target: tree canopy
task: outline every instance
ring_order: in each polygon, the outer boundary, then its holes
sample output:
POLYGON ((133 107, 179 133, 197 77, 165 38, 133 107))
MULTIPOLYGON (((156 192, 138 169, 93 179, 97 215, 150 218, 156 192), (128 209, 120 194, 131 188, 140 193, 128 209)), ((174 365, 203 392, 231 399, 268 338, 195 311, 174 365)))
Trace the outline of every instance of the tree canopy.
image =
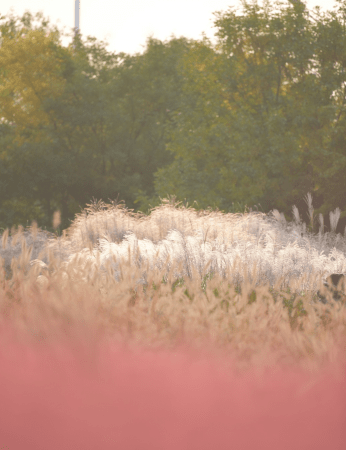
POLYGON ((194 45, 193 51, 184 56, 183 72, 188 80, 184 88, 190 94, 195 93, 195 99, 175 116, 175 126, 172 130, 171 141, 166 147, 176 155, 173 165, 158 170, 155 185, 158 193, 177 192, 179 197, 197 200, 204 207, 213 203, 227 211, 234 200, 244 205, 260 202, 266 211, 276 207, 288 215, 293 204, 299 203, 307 191, 313 192, 321 207, 317 212, 325 213, 337 206, 345 207, 345 147, 344 143, 345 129, 344 109, 345 87, 345 54, 344 5, 337 12, 323 17, 317 12, 318 20, 310 20, 310 15, 302 2, 274 13, 274 4, 265 1, 262 8, 255 2, 251 6, 242 1, 245 15, 236 15, 231 11, 223 15, 217 13, 218 18, 215 23, 219 30, 217 34, 220 40, 216 54, 207 39, 194 45))
POLYGON ((302 206, 302 199, 308 191, 313 194, 316 212, 326 214, 337 207, 345 210, 346 198, 345 163, 345 32, 346 0, 337 0, 337 10, 322 14, 318 8, 309 12, 304 2, 264 2, 262 7, 255 0, 251 5, 242 0, 243 13, 236 15, 232 7, 225 13, 215 13, 218 43, 214 48, 205 36, 199 41, 173 37, 166 43, 149 37, 145 52, 131 57, 123 53, 110 54, 90 36, 84 44, 79 35, 75 39, 75 49, 61 47, 59 30, 50 31, 45 20, 39 28, 33 29, 30 14, 26 13, 21 20, 24 27, 16 27, 14 19, 0 26, 2 37, 0 52, 0 114, 6 119, 0 127, 0 223, 6 226, 39 217, 43 225, 49 227, 53 210, 62 209, 63 226, 94 197, 105 200, 119 198, 131 209, 148 212, 149 206, 157 206, 162 198, 173 195, 180 201, 197 202, 198 208, 216 207, 227 212, 237 212, 247 206, 261 205, 265 213, 276 207, 292 221, 292 205, 302 206))

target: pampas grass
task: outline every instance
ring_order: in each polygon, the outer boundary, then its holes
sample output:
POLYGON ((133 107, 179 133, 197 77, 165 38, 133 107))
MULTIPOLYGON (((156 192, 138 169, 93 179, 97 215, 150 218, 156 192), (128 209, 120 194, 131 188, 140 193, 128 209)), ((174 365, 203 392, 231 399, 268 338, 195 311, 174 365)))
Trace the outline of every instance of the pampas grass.
MULTIPOLYGON (((296 224, 287 224, 276 210, 270 218, 262 214, 237 215, 206 211, 199 213, 164 203, 147 217, 131 215, 117 207, 105 211, 103 205, 79 216, 61 238, 42 233, 34 223, 31 230, 9 237, 7 229, 3 234, 1 255, 4 260, 0 291, 0 328, 3 334, 2 348, 12 345, 26 345, 39 353, 45 349, 57 349, 65 355, 71 351, 81 368, 80 376, 90 372, 93 376, 106 370, 100 358, 104 348, 112 346, 123 349, 127 356, 117 357, 118 364, 146 353, 170 355, 188 354, 193 361, 205 360, 224 367, 229 380, 251 373, 260 375, 268 398, 274 398, 267 381, 274 368, 286 372, 299 370, 297 392, 305 392, 306 374, 317 376, 332 367, 329 377, 339 376, 345 363, 346 317, 344 296, 335 297, 324 289, 325 303, 319 301, 324 282, 330 274, 346 272, 345 238, 333 234, 312 236, 300 222, 298 211, 294 210, 296 224)), ((156 448, 185 448, 205 448, 203 442, 195 447, 187 436, 177 447, 163 446, 156 448)), ((242 449, 241 436, 234 429, 233 440, 242 449)), ((160 383, 156 378, 151 387, 153 396, 158 400, 156 388, 160 383)), ((284 389, 282 375, 271 383, 284 389)), ((160 422, 161 414, 155 409, 153 420, 160 422)), ((301 441, 292 439, 290 443, 298 449, 301 441)), ((336 406, 330 414, 338 421, 336 406)), ((265 448, 274 448, 273 442, 266 441, 265 448)), ((124 445, 120 448, 137 448, 136 444, 124 445)), ((169 369, 161 369, 164 381, 169 369)), ((184 396, 184 388, 173 395, 184 396)), ((292 411, 301 406, 292 404, 292 411)), ((7 374, 12 373, 7 362, 7 374)), ((324 388, 319 385, 321 397, 324 388)), ((55 215, 55 227, 59 220, 55 215)), ((127 375, 121 381, 126 384, 127 375)))
MULTIPOLYGON (((345 240, 337 236, 339 251, 333 245, 331 236, 308 236, 303 227, 282 225, 282 216, 274 210, 274 221, 260 213, 244 215, 196 212, 163 203, 148 217, 131 217, 118 207, 105 211, 102 204, 88 216, 78 217, 61 239, 38 231, 34 223, 31 231, 32 239, 36 244, 35 254, 27 247, 28 233, 20 242, 22 229, 13 238, 11 249, 7 240, 8 230, 3 234, 2 243, 5 250, 5 271, 8 277, 10 255, 18 255, 18 245, 21 241, 22 252, 17 261, 11 260, 12 280, 3 280, 3 285, 12 288, 2 294, 2 306, 14 314, 26 312, 27 321, 37 307, 41 312, 43 307, 48 315, 59 309, 61 315, 77 315, 76 320, 91 314, 93 324, 100 323, 103 330, 127 341, 131 336, 152 346, 173 346, 182 336, 194 346, 201 342, 201 347, 205 348, 206 343, 228 350, 240 351, 256 358, 269 347, 280 347, 280 358, 290 360, 314 354, 313 362, 325 359, 325 349, 321 350, 315 336, 334 332, 344 326, 343 317, 344 303, 328 297, 327 307, 319 302, 324 280, 329 274, 346 271, 345 240), (302 337, 298 341, 293 338, 296 332, 302 337), (10 291, 17 301, 9 300, 10 291), (325 320, 328 315, 331 322, 327 326, 325 320)), ((50 319, 46 318, 42 324, 46 329, 50 319)))

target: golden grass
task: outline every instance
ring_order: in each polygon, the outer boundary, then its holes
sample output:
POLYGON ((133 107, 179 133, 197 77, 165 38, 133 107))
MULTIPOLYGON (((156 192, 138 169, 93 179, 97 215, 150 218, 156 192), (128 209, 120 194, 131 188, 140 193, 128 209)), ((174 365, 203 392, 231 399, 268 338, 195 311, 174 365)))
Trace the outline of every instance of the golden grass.
MULTIPOLYGON (((105 273, 101 277, 99 270, 92 271, 92 266, 99 268, 100 261, 85 263, 85 255, 94 249, 98 239, 103 236, 114 242, 121 243, 127 231, 132 230, 139 239, 146 239, 157 244, 172 228, 180 231, 185 238, 203 228, 203 241, 222 250, 223 246, 243 239, 259 246, 263 233, 271 233, 269 221, 256 214, 257 224, 249 220, 251 216, 224 215, 220 213, 198 214, 188 210, 177 210, 165 204, 160 214, 155 210, 150 218, 133 218, 116 209, 78 218, 61 239, 46 241, 45 250, 48 254, 49 265, 39 277, 41 269, 37 263, 28 270, 32 250, 23 239, 20 258, 11 262, 12 278, 7 279, 4 270, 0 278, 0 323, 12 323, 18 339, 28 339, 34 343, 81 337, 88 340, 91 347, 102 340, 121 342, 130 348, 173 349, 186 344, 198 354, 212 353, 221 357, 235 356, 238 365, 235 369, 240 371, 255 367, 296 366, 314 371, 328 363, 338 361, 345 362, 346 312, 344 300, 335 302, 329 295, 327 304, 316 301, 315 291, 301 292, 301 279, 279 277, 272 287, 267 280, 260 283, 256 264, 249 278, 246 264, 239 257, 223 276, 216 272, 211 280, 206 281, 208 266, 203 267, 202 279, 196 267, 189 263, 189 276, 180 277, 184 260, 179 262, 166 259, 166 265, 146 267, 147 282, 141 287, 134 281, 141 278, 143 270, 138 264, 139 252, 132 254, 129 249, 128 260, 119 260, 120 281, 116 281, 109 262, 105 273), (66 263, 62 255, 78 253, 85 249, 81 259, 75 258, 66 263), (236 284, 234 276, 237 270, 243 275, 243 282, 236 284), (54 253, 60 248, 58 259, 54 253), (113 228, 108 224, 113 219, 113 228)), ((284 231, 277 226, 277 237, 284 241, 284 231)), ((319 237, 319 248, 326 248, 327 240, 319 237)), ((8 235, 8 229, 3 233, 2 244, 6 247, 8 235)), ((33 238, 39 233, 34 223, 32 229, 33 238)), ((322 289, 321 274, 314 274, 322 289)), ((12 245, 20 237, 21 231, 13 238, 12 245)), ((272 251, 278 251, 275 243, 272 251)))

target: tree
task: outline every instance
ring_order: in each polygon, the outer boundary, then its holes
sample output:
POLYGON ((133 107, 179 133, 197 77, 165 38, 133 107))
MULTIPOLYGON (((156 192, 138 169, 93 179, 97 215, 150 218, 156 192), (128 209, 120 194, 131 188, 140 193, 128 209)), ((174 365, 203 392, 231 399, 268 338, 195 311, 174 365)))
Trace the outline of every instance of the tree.
MULTIPOLYGON (((35 161, 34 166, 26 165, 27 160, 25 152, 30 144, 34 146, 39 144, 43 147, 47 142, 46 135, 42 131, 47 124, 54 122, 54 118, 50 117, 42 107, 44 99, 48 94, 52 99, 62 94, 64 80, 55 76, 56 71, 60 67, 61 61, 53 55, 51 44, 57 41, 59 33, 55 31, 47 33, 47 22, 43 22, 39 30, 30 30, 32 16, 26 12, 21 20, 24 26, 21 30, 16 26, 13 18, 7 23, 1 26, 2 39, 0 53, 1 68, 0 99, 0 110, 3 120, 1 127, 1 168, 2 175, 1 192, 2 206, 1 211, 6 219, 6 225, 23 217, 16 206, 28 204, 23 208, 27 214, 30 203, 34 213, 42 217, 42 213, 38 213, 39 203, 34 197, 38 189, 35 183, 43 173, 39 171, 35 161)), ((53 180, 57 170, 56 166, 52 174, 53 180)), ((41 153, 36 160, 42 161, 41 153)), ((44 157, 49 152, 43 152, 44 157)), ((38 17, 43 18, 39 12, 38 17)), ((45 193, 49 192, 48 188, 45 193)))
POLYGON ((250 6, 243 1, 244 14, 238 17, 231 11, 223 15, 216 12, 219 42, 215 49, 205 37, 200 41, 172 38, 168 43, 148 38, 147 48, 142 55, 108 54, 103 45, 88 37, 89 48, 77 35, 74 49, 60 47, 59 32, 50 32, 45 24, 33 31, 28 16, 21 19, 26 29, 17 30, 13 21, 2 26, 0 85, 0 113, 8 121, 0 126, 0 188, 4 193, 0 210, 0 222, 25 219, 5 216, 15 204, 27 214, 31 207, 37 216, 38 207, 49 224, 54 209, 62 209, 63 226, 94 197, 101 199, 120 198, 130 208, 145 211, 159 203, 160 198, 174 195, 178 200, 197 201, 198 208, 216 207, 233 212, 235 202, 241 208, 260 203, 266 213, 276 207, 292 220, 291 205, 298 204, 308 191, 319 201, 316 213, 345 204, 343 171, 345 162, 344 81, 344 4, 343 0, 337 14, 313 18, 302 2, 276 12, 267 1, 261 9, 256 2, 250 6), (14 58, 12 48, 21 59, 14 58))
MULTIPOLYGON (((193 50, 184 57, 183 73, 187 79, 184 89, 191 95, 195 93, 194 101, 184 106, 175 120, 168 149, 176 155, 173 165, 157 171, 155 184, 157 193, 162 196, 174 189, 179 199, 197 200, 200 205, 214 204, 228 211, 233 200, 252 205, 259 201, 267 212, 274 207, 283 210, 292 220, 291 209, 308 191, 324 193, 324 207, 331 206, 333 193, 321 189, 322 184, 327 185, 327 179, 332 183, 331 174, 342 167, 340 174, 344 171, 344 160, 341 156, 343 141, 340 141, 339 152, 332 146, 329 136, 340 111, 330 99, 334 90, 340 89, 344 80, 343 72, 331 65, 344 57, 343 47, 337 43, 345 38, 335 17, 329 23, 322 21, 319 13, 317 24, 313 24, 303 3, 273 13, 274 6, 264 1, 263 12, 256 2, 250 5, 243 1, 244 15, 237 16, 231 11, 223 15, 216 12, 219 42, 215 52, 207 39, 195 45, 193 50)), ((345 198, 343 184, 339 184, 339 194, 345 198)), ((344 135, 344 126, 339 134, 344 135)))
MULTIPOLYGON (((7 130, 6 140, 11 142, 3 156, 3 170, 6 162, 7 180, 12 179, 13 201, 18 205, 18 198, 27 198, 28 202, 41 202, 49 219, 56 207, 62 208, 63 224, 76 212, 77 204, 87 204, 92 196, 107 197, 116 197, 120 194, 130 207, 141 193, 153 192, 153 174, 157 168, 172 161, 172 157, 165 149, 165 124, 169 119, 168 111, 176 109, 182 95, 179 91, 181 81, 176 70, 177 60, 189 47, 188 41, 174 39, 168 46, 151 39, 146 54, 128 58, 125 54, 108 55, 100 44, 88 48, 78 39, 75 50, 60 48, 58 31, 54 39, 46 40, 47 30, 32 31, 29 17, 26 24, 26 33, 22 37, 18 31, 3 39, 1 55, 5 70, 2 81, 2 112, 8 122, 1 130, 7 130), (18 76, 12 81, 5 76, 15 69, 18 76), (41 54, 41 63, 36 67, 34 57, 41 54), (13 47, 21 58, 13 58, 13 47), (9 122, 15 123, 15 128, 8 129, 9 122), (34 77, 40 73, 41 83, 34 77), (20 102, 16 104, 16 95, 20 102)), ((9 209, 8 202, 2 210, 3 214, 9 209)), ((89 42, 96 39, 88 38, 89 42)))
MULTIPOLYGON (((32 127, 38 130, 50 122, 46 112, 41 108, 43 100, 47 95, 56 99, 63 92, 64 86, 63 81, 54 75, 62 61, 52 55, 52 44, 56 38, 56 34, 45 36, 41 30, 29 30, 26 35, 13 38, 3 37, 0 54, 0 65, 6 69, 6 74, 2 78, 2 82, 0 86, 1 106, 1 112, 7 122, 15 122, 18 131, 32 127)), ((18 136, 16 141, 20 144, 25 141, 18 136)))

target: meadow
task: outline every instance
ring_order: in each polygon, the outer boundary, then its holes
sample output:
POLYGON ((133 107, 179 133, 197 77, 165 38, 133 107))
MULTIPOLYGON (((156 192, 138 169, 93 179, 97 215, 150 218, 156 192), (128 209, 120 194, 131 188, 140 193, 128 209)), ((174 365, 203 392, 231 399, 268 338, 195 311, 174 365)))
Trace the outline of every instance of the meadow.
MULTIPOLYGON (((271 215, 255 212, 244 214, 223 214, 217 211, 196 211, 163 202, 149 217, 102 204, 85 210, 60 237, 41 231, 34 222, 28 230, 4 230, 0 254, 4 264, 0 281, 0 346, 2 410, 0 432, 8 448, 122 448, 193 449, 228 448, 305 449, 344 448, 346 333, 345 284, 339 285, 337 301, 323 282, 330 274, 346 274, 346 236, 320 232, 317 236, 307 232, 297 209, 293 208, 295 221, 290 225, 276 209, 271 215)), ((341 211, 330 214, 334 231, 341 211)), ((52 222, 59 224, 58 212, 52 222)))

